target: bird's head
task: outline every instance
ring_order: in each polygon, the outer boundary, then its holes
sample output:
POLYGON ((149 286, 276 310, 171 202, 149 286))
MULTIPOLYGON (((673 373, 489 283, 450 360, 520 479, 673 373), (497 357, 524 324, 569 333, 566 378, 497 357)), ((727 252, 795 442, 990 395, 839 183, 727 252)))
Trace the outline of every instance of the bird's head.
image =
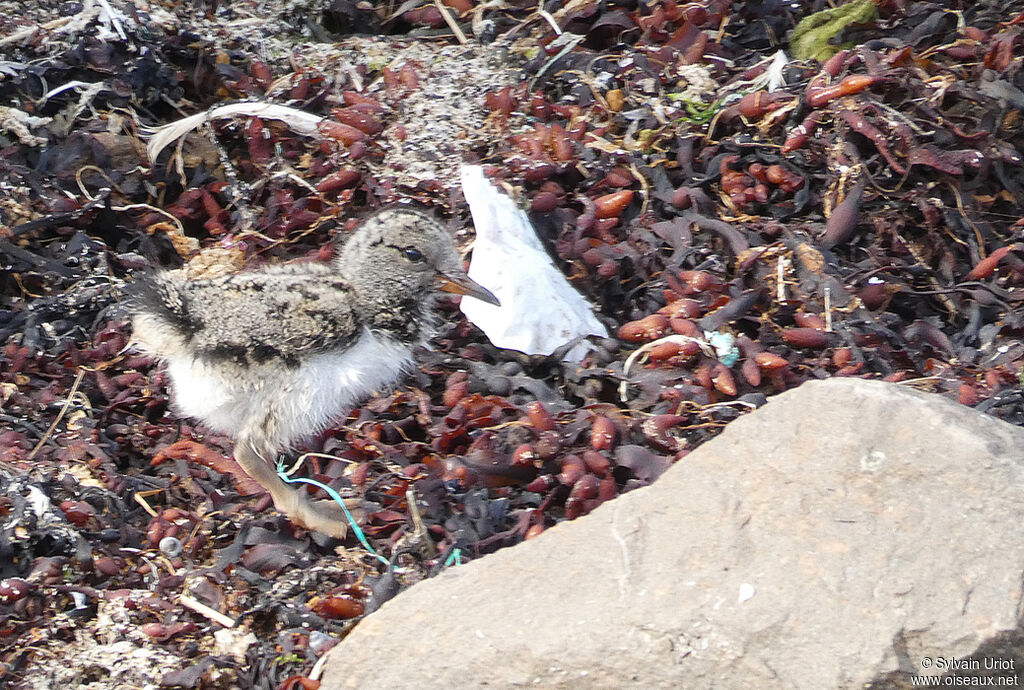
POLYGON ((337 269, 350 280, 356 291, 370 299, 378 299, 388 296, 419 300, 434 297, 441 291, 467 295, 495 305, 499 303, 493 294, 468 277, 452 239, 443 225, 427 213, 416 208, 396 206, 384 209, 366 219, 343 245, 334 261, 337 269))

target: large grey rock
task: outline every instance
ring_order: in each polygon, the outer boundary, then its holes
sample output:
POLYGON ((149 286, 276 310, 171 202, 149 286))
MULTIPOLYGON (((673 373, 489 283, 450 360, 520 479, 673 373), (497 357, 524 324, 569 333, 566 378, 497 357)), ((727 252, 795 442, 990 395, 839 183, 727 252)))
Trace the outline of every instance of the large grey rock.
POLYGON ((912 674, 938 674, 955 660, 980 667, 1011 664, 1024 680, 1021 635, 1024 544, 1019 531, 1024 505, 1024 431, 933 396, 888 384, 847 379, 808 383, 730 425, 723 434, 680 461, 653 486, 627 494, 579 520, 553 528, 538 538, 452 570, 410 589, 368 617, 330 654, 322 688, 724 688, 905 688, 912 674))

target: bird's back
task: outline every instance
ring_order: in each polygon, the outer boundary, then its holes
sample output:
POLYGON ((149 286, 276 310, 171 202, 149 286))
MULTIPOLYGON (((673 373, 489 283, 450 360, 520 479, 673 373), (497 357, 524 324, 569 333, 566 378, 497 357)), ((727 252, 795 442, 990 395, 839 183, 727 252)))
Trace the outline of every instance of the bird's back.
POLYGON ((142 349, 166 360, 181 356, 195 357, 214 363, 230 363, 242 368, 270 364, 296 367, 303 358, 353 344, 360 331, 349 286, 324 265, 306 264, 202 280, 187 280, 177 272, 162 272, 134 281, 131 296, 135 338, 142 349))

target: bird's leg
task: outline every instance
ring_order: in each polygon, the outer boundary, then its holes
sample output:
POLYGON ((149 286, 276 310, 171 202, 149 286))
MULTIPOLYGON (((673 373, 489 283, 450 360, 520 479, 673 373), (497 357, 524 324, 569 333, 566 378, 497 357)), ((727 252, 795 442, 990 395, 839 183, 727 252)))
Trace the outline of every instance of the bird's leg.
MULTIPOLYGON (((310 501, 303 489, 290 487, 277 473, 274 467, 261 456, 252 439, 243 436, 236 443, 234 453, 235 459, 245 472, 269 492, 276 508, 283 513, 293 522, 305 528, 343 539, 347 535, 348 520, 341 508, 333 501, 310 501)), ((362 499, 346 499, 345 505, 359 523, 366 517, 362 499)))

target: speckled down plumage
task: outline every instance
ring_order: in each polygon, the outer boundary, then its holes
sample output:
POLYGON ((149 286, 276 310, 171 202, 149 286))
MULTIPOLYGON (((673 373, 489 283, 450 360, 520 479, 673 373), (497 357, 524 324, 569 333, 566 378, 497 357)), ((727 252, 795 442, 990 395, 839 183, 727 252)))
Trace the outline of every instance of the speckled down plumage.
POLYGON ((446 229, 430 216, 413 208, 389 208, 369 218, 329 263, 298 263, 213 279, 188 281, 178 271, 161 272, 136 282, 131 299, 135 340, 139 348, 166 362, 176 410, 236 439, 246 437, 268 450, 287 447, 314 434, 371 393, 394 385, 412 364, 413 347, 425 342, 433 332, 432 308, 438 292, 437 275, 462 273, 461 262, 446 229))

